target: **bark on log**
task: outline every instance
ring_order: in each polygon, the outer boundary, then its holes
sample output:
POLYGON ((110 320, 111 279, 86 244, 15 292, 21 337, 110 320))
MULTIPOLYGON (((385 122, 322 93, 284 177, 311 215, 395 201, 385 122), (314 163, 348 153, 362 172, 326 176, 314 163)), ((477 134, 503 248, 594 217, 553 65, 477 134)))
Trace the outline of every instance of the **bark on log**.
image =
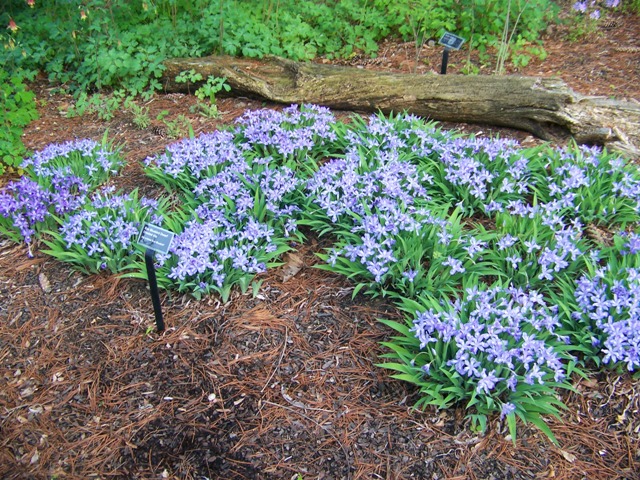
POLYGON ((632 157, 640 156, 640 103, 632 101, 619 101, 598 97, 586 97, 574 92, 561 80, 552 78, 509 76, 481 76, 400 74, 321 64, 296 62, 275 57, 270 57, 259 61, 225 56, 212 56, 201 58, 170 59, 164 62, 166 69, 163 75, 165 90, 169 92, 183 92, 197 88, 197 84, 176 83, 174 79, 181 71, 193 69, 205 78, 209 76, 226 77, 234 95, 258 98, 284 104, 299 103, 311 103, 338 109, 362 112, 394 112, 407 111, 428 119, 461 123, 475 123, 507 127, 523 130, 547 140, 571 136, 579 143, 602 145, 632 157))

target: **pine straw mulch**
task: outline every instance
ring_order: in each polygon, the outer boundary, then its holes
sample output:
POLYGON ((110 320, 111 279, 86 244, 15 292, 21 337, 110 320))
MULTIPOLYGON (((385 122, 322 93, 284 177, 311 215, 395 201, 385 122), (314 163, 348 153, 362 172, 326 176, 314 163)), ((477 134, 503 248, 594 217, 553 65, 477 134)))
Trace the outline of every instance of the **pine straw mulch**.
POLYGON ((185 296, 165 296, 163 309, 169 329, 160 336, 151 331, 154 317, 145 283, 106 275, 84 276, 45 256, 26 257, 24 247, 3 243, 0 252, 0 293, 3 299, 0 329, 3 389, 0 395, 0 478, 291 478, 300 472, 304 478, 560 478, 638 478, 639 386, 626 375, 600 374, 588 381, 575 380, 579 394, 564 396, 569 408, 561 421, 550 421, 561 447, 554 447, 535 429, 522 428, 515 447, 506 436, 505 425, 493 418, 485 436, 472 432, 462 410, 417 412, 410 407, 418 399, 412 388, 391 378, 375 365, 383 352, 378 343, 389 334, 375 319, 397 316, 391 305, 361 297, 351 300, 352 287, 340 277, 313 268, 315 252, 322 247, 313 241, 301 248, 302 271, 285 282, 282 269, 267 274, 258 297, 237 295, 225 306, 210 298, 200 303, 185 296))
MULTIPOLYGON (((560 420, 548 419, 560 445, 556 448, 536 428, 520 427, 515 448, 499 418, 492 418, 486 434, 473 433, 462 409, 416 411, 411 408, 418 398, 415 390, 376 366, 384 349, 378 344, 390 334, 376 319, 398 317, 391 303, 359 296, 352 300, 352 285, 341 277, 313 268, 324 242, 310 237, 297 253, 302 269, 293 277, 283 268, 267 273, 257 298, 237 294, 224 306, 211 297, 199 302, 186 296, 162 293, 163 309, 168 329, 161 335, 155 334, 153 311, 146 283, 107 275, 85 276, 42 254, 28 259, 25 247, 0 241, 0 479, 90 478, 271 479, 358 479, 369 478, 472 479, 635 479, 640 478, 640 383, 629 375, 606 372, 593 375, 589 380, 575 379, 576 393, 563 393, 568 408, 560 420)), ((580 93, 606 95, 615 93, 640 100, 638 74, 638 16, 620 17, 617 30, 589 38, 576 47, 553 34, 545 47, 554 54, 543 63, 533 62, 523 74, 560 73, 580 93)), ((120 111, 109 123, 93 117, 65 118, 72 100, 39 83, 32 85, 40 102, 40 118, 27 129, 24 143, 36 150, 51 142, 81 137, 100 139, 107 129, 111 140, 120 145, 129 165, 115 181, 125 191, 137 187, 146 195, 161 194, 137 163, 171 143, 158 120, 148 129, 136 129, 129 114, 120 111)), ((265 104, 242 98, 220 99, 221 120, 210 120, 188 113, 193 97, 160 94, 147 104, 152 120, 163 110, 188 116, 196 132, 209 131, 265 104)), ((387 44, 375 62, 361 58, 361 67, 417 71, 415 52, 405 44, 387 44)), ((522 132, 463 125, 461 130, 513 136, 525 144, 537 142, 522 132)), ((420 62, 434 68, 439 54, 424 48, 420 62)), ((455 73, 457 57, 452 54, 450 67, 455 73)))

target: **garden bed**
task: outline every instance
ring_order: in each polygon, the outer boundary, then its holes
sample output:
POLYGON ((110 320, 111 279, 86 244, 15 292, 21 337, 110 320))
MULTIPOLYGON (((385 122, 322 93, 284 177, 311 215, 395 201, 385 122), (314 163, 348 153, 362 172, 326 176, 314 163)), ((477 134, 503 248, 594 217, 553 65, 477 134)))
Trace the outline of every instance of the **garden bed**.
MULTIPOLYGON (((392 332, 377 320, 401 318, 392 301, 353 294, 354 285, 342 276, 314 268, 329 239, 308 232, 307 239, 286 262, 300 269, 293 275, 283 267, 267 271, 256 297, 233 291, 227 304, 214 295, 198 300, 175 292, 162 295, 167 331, 158 337, 153 331, 153 311, 145 281, 118 278, 106 273, 85 276, 35 249, 30 259, 26 248, 3 239, 0 252, 0 293, 2 297, 2 378, 7 386, 0 395, 3 440, 0 450, 0 476, 8 478, 297 478, 453 478, 635 478, 640 460, 638 449, 640 385, 629 374, 606 372, 571 379, 576 393, 560 393, 568 408, 560 420, 547 419, 559 443, 556 447, 535 427, 519 425, 515 448, 506 425, 497 415, 490 417, 486 434, 473 429, 464 409, 414 411, 411 407, 421 397, 413 386, 389 377, 389 372, 376 366, 388 350, 380 345, 392 332)), ((35 86, 39 98, 48 100, 41 108, 41 119, 30 126, 25 138, 30 148, 41 148, 54 141, 88 137, 99 140, 108 126, 109 137, 124 144, 127 166, 112 182, 125 191, 138 187, 143 195, 160 197, 160 189, 142 172, 139 162, 162 151, 172 141, 161 123, 140 131, 123 111, 107 124, 96 119, 69 119, 61 115, 71 104, 68 98, 48 95, 44 86, 35 86)), ((221 121, 190 117, 196 133, 209 131, 263 105, 244 99, 220 99, 221 121)), ((148 105, 155 112, 166 110, 188 116, 193 99, 185 96, 158 96, 148 105)), ((569 59, 563 68, 572 77, 593 78, 569 59)), ((590 82, 588 94, 607 94, 609 79, 590 82)), ((520 133, 500 130, 501 136, 512 135, 528 146, 538 142, 520 133)), ((621 59, 613 57, 608 71, 620 70, 621 59)), ((585 50, 598 53, 603 45, 597 42, 585 50)), ((640 98, 631 86, 627 96, 640 98)), ((462 127, 476 132, 483 127, 462 127)))

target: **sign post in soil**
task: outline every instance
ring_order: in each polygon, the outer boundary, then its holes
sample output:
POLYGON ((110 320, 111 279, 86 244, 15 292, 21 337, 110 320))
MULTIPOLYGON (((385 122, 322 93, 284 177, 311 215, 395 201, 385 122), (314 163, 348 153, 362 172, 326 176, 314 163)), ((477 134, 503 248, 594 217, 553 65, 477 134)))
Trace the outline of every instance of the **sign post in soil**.
POLYGON ((459 50, 465 41, 465 39, 454 34, 449 32, 445 32, 438 42, 441 46, 442 44, 445 48, 443 54, 441 69, 441 74, 446 74, 448 60, 449 50, 459 50))
POLYGON ((147 273, 158 333, 164 332, 165 327, 161 307, 157 282, 155 271, 154 258, 155 251, 163 254, 167 254, 174 236, 174 233, 153 225, 147 224, 144 225, 140 234, 139 244, 145 247, 145 261, 147 273))

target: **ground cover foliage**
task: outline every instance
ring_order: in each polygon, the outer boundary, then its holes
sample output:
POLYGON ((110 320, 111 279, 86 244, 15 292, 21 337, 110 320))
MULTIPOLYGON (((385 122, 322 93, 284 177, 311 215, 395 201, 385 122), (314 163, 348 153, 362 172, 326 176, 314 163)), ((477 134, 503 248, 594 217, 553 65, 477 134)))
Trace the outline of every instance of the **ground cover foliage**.
POLYGON ((572 377, 588 377, 597 368, 636 371, 640 363, 639 341, 640 239, 635 231, 640 213, 640 172, 619 157, 597 149, 573 146, 558 149, 547 146, 524 149, 512 141, 462 136, 409 115, 354 117, 350 123, 338 122, 328 110, 313 106, 292 106, 281 111, 261 110, 246 112, 233 127, 179 141, 144 161, 146 174, 165 188, 166 194, 153 199, 108 187, 108 179, 122 166, 117 150, 106 143, 82 140, 51 145, 25 161, 26 176, 7 185, 0 195, 0 230, 14 241, 46 245, 43 251, 90 274, 107 270, 123 277, 145 278, 144 261, 135 241, 142 224, 149 222, 170 229, 177 235, 168 255, 157 257, 158 281, 164 289, 187 292, 199 299, 212 292, 225 303, 233 290, 260 292, 257 275, 278 264, 285 252, 296 249, 310 233, 329 239, 320 268, 342 273, 356 284, 353 293, 388 297, 403 313, 403 319, 381 319, 394 332, 382 343, 387 350, 379 365, 419 389, 416 407, 465 407, 473 429, 485 431, 488 417, 499 414, 507 423, 512 441, 516 440, 518 422, 534 424, 555 442, 545 420, 564 409, 558 390, 573 390, 572 377))
MULTIPOLYGON (((516 1, 512 0, 428 0, 376 1, 354 0, 297 1, 287 0, 236 1, 169 0, 103 1, 8 0, 0 8, 0 24, 8 26, 0 34, 0 59, 8 69, 30 75, 41 72, 52 82, 77 95, 101 89, 121 89, 132 95, 150 95, 162 87, 158 80, 164 68, 163 60, 174 57, 199 57, 216 53, 257 58, 276 55, 295 60, 343 59, 362 54, 375 57, 381 40, 391 37, 414 43, 417 49, 439 37, 446 31, 455 32, 466 39, 465 50, 479 52, 483 61, 488 63, 490 51, 498 51, 496 73, 504 73, 505 64, 524 66, 533 58, 546 56, 540 36, 550 24, 570 24, 575 38, 593 33, 609 13, 622 10, 638 12, 637 1, 610 0, 594 2, 575 2, 570 15, 560 15, 562 3, 549 0, 516 1)), ((467 72, 474 72, 478 69, 467 59, 467 72)))
POLYGON ((392 34, 421 44, 447 30, 456 31, 468 39, 471 49, 498 47, 506 30, 509 41, 522 47, 526 44, 538 43, 538 35, 559 10, 555 3, 545 0, 524 3, 499 0, 489 2, 437 0, 406 0, 402 2, 350 0, 314 2, 275 1, 267 0, 256 2, 219 0, 212 2, 195 0, 58 2, 46 0, 29 2, 14 0, 4 4, 0 19, 11 27, 0 38, 6 47, 0 56, 6 63, 27 71, 44 71, 51 80, 85 92, 89 88, 124 88, 135 94, 160 88, 157 80, 163 68, 161 61, 171 57, 195 57, 217 53, 249 57, 276 55, 297 60, 308 60, 321 56, 344 58, 357 53, 374 54, 380 40, 392 34))

